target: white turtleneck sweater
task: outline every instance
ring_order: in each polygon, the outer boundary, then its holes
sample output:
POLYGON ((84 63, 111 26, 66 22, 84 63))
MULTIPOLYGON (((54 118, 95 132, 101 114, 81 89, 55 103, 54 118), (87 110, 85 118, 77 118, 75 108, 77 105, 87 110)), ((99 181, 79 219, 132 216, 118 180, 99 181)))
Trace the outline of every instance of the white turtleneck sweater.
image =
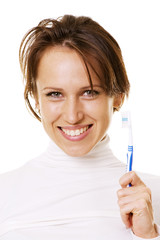
MULTIPOLYGON (((116 192, 120 188, 119 183, 119 179, 125 172, 125 165, 116 159, 109 147, 109 139, 108 136, 105 140, 99 143, 84 157, 71 157, 65 154, 61 149, 51 142, 47 150, 40 156, 28 162, 23 166, 18 169, 0 175, 0 240, 83 240, 119 240, 138 240, 142 239, 135 236, 131 231, 126 229, 121 219, 118 205, 116 192)), ((156 224, 160 224, 160 177, 142 174, 140 177, 152 190, 153 204, 156 224)))

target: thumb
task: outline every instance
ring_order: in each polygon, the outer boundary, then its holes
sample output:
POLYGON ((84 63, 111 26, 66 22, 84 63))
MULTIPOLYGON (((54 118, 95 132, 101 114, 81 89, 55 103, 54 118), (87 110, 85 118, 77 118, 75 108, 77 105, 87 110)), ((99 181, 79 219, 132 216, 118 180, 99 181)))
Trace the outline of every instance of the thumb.
POLYGON ((125 225, 127 229, 132 227, 132 213, 128 213, 128 214, 121 213, 121 216, 122 220, 125 225))

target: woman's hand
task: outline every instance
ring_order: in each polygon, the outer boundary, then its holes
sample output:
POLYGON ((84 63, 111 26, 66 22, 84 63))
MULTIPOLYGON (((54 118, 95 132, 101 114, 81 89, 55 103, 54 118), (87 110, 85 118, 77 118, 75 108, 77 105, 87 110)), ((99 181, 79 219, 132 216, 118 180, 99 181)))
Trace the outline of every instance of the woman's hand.
POLYGON ((118 196, 118 202, 120 209, 121 217, 123 221, 126 226, 126 228, 131 228, 134 234, 139 237, 144 238, 153 238, 158 236, 154 222, 153 215, 152 203, 151 192, 149 188, 145 185, 137 175, 136 173, 132 171, 127 173, 121 177, 120 182, 122 189, 118 190, 117 194, 118 196), (128 187, 129 183, 131 183, 132 187, 128 187))

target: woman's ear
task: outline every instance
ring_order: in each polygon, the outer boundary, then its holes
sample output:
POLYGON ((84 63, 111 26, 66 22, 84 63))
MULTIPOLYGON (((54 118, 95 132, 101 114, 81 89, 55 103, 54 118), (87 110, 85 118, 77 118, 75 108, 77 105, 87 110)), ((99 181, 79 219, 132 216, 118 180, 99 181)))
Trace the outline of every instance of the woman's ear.
POLYGON ((40 106, 38 96, 37 94, 34 94, 35 106, 35 108, 36 112, 40 114, 40 106))
POLYGON ((40 114, 40 106, 38 101, 36 99, 35 102, 35 107, 36 113, 40 114))
POLYGON ((114 95, 113 106, 114 110, 115 110, 119 111, 122 106, 124 102, 125 94, 120 94, 115 96, 114 95))

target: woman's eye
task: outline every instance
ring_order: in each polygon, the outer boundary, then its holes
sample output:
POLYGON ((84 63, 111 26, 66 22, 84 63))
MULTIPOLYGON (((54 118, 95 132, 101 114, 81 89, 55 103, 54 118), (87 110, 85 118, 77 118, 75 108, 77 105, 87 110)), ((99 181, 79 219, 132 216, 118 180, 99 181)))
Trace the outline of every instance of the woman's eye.
POLYGON ((100 94, 99 93, 99 92, 95 90, 86 90, 83 95, 89 97, 94 97, 100 94))
POLYGON ((50 92, 46 94, 46 96, 56 98, 61 98, 62 96, 63 95, 59 92, 50 92))

